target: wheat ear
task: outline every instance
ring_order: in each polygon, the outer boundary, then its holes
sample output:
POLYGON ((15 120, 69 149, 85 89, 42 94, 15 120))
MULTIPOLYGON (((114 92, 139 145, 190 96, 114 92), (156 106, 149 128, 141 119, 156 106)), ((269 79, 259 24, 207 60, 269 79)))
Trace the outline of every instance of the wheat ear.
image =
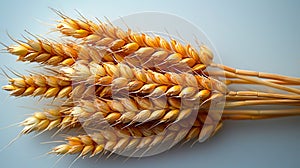
POLYGON ((34 131, 38 132, 42 132, 49 131, 53 129, 58 128, 61 130, 63 130, 67 128, 71 128, 78 127, 79 123, 78 118, 74 117, 68 113, 68 109, 61 108, 59 109, 49 109, 42 112, 37 112, 35 113, 31 116, 27 118, 20 124, 25 127, 23 129, 20 134, 29 134, 29 133, 34 131))
MULTIPOLYGON (((89 135, 82 135, 74 137, 67 137, 66 139, 67 143, 54 147, 50 153, 61 154, 61 155, 68 154, 79 154, 79 157, 83 157, 89 154, 91 158, 92 157, 99 154, 104 153, 113 153, 117 151, 123 153, 121 152, 131 151, 132 154, 140 150, 143 150, 143 152, 147 152, 150 149, 154 148, 163 143, 170 141, 185 139, 185 142, 191 140, 195 138, 203 138, 199 136, 202 128, 203 130, 202 126, 196 125, 189 130, 187 130, 180 128, 176 128, 182 131, 175 130, 168 132, 158 136, 151 137, 147 136, 143 138, 135 136, 132 132, 122 133, 116 133, 109 131, 105 131, 105 133, 96 133, 89 135)), ((219 123, 215 131, 219 130, 223 124, 219 123)), ((212 127, 206 127, 208 133, 212 127)))
POLYGON ((66 97, 70 94, 72 90, 71 81, 69 78, 63 76, 59 76, 37 75, 31 75, 29 76, 21 76, 18 78, 10 78, 9 80, 10 84, 2 87, 2 89, 9 91, 11 91, 11 95, 16 96, 37 96, 41 95, 46 98, 55 97, 61 98, 66 97))

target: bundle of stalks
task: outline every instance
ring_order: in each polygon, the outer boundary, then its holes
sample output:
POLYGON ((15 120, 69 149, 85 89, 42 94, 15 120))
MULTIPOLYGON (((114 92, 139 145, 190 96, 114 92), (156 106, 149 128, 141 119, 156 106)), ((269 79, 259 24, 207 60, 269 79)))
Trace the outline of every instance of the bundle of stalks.
POLYGON ((66 43, 47 40, 36 36, 32 39, 27 38, 23 41, 13 39, 16 44, 11 46, 5 46, 9 53, 17 56, 18 61, 40 63, 51 74, 34 73, 27 76, 16 74, 18 78, 12 78, 7 75, 9 84, 2 88, 11 92, 11 96, 36 96, 65 101, 55 109, 50 109, 35 113, 20 124, 25 127, 20 134, 28 134, 32 132, 38 132, 42 133, 56 128, 58 133, 66 129, 70 130, 81 129, 86 131, 75 131, 75 135, 66 137, 66 143, 53 148, 50 153, 65 155, 70 154, 78 154, 78 158, 82 157, 116 153, 120 155, 135 156, 139 157, 158 153, 163 145, 165 150, 170 148, 178 142, 186 142, 194 139, 201 142, 214 135, 222 127, 222 121, 227 120, 262 119, 300 115, 300 89, 295 86, 300 86, 300 78, 245 70, 239 70, 223 65, 214 63, 212 51, 204 45, 197 49, 188 44, 184 44, 174 39, 169 40, 162 37, 119 28, 109 23, 95 23, 83 17, 79 19, 73 19, 58 11, 54 10, 61 18, 58 22, 56 30, 63 35, 73 38, 66 43), (248 90, 239 90, 240 85, 260 85, 277 90, 272 92, 248 90), (285 105, 284 109, 275 109, 279 105, 285 105), (259 107, 251 110, 247 107, 259 107), (260 109, 261 105, 265 105, 264 109, 260 109))

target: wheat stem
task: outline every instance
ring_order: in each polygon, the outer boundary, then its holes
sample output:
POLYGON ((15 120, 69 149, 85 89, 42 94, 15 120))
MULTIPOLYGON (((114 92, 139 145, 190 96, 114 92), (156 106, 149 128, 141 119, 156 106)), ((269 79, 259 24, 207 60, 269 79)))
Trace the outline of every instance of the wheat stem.
POLYGON ((289 87, 282 85, 281 85, 274 83, 269 82, 259 79, 257 79, 241 75, 239 75, 229 72, 225 71, 226 76, 227 75, 231 75, 229 76, 237 78, 252 82, 260 84, 274 88, 281 90, 287 91, 293 93, 300 94, 300 90, 295 88, 289 87))
POLYGON ((253 96, 259 98, 269 98, 286 99, 291 99, 298 100, 300 99, 300 95, 290 94, 283 94, 275 93, 271 93, 256 91, 236 91, 238 92, 233 91, 229 91, 227 95, 227 97, 242 96, 240 97, 245 96, 253 96))
POLYGON ((282 99, 274 99, 272 100, 246 100, 242 101, 226 102, 225 104, 225 108, 230 108, 244 106, 262 105, 290 105, 299 106, 300 104, 300 100, 296 100, 282 99))
MULTIPOLYGON (((258 84, 250 81, 235 79, 227 79, 223 82, 227 85, 238 84, 258 84)), ((271 83, 273 83, 283 85, 300 85, 296 82, 289 82, 274 80, 264 80, 271 83)))
POLYGON ((267 73, 254 71, 244 70, 237 69, 229 67, 224 65, 218 64, 211 64, 212 67, 217 67, 228 72, 230 72, 234 74, 246 76, 251 76, 261 78, 263 78, 275 80, 287 82, 287 83, 300 84, 300 78, 292 77, 276 74, 267 73))
POLYGON ((285 117, 289 117, 289 115, 273 115, 269 116, 259 115, 260 116, 253 115, 249 115, 238 114, 234 115, 226 115, 221 118, 224 120, 254 120, 269 119, 278 118, 285 117))
POLYGON ((249 110, 245 109, 235 110, 227 110, 227 109, 223 111, 223 116, 232 115, 245 115, 262 116, 289 116, 300 115, 300 110, 299 108, 295 108, 293 109, 285 109, 267 110, 249 110))

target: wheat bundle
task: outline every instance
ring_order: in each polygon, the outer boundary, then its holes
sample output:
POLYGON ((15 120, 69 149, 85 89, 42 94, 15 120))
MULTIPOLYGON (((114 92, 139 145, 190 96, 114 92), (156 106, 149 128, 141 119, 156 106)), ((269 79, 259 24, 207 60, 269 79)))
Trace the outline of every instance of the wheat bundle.
POLYGON ((186 142, 191 140, 202 141, 213 135, 221 128, 223 120, 262 119, 300 115, 300 89, 294 86, 300 85, 300 78, 245 70, 239 70, 214 62, 214 54, 207 46, 202 45, 197 49, 188 44, 184 44, 174 39, 169 40, 162 37, 145 33, 135 32, 130 29, 124 30, 109 23, 95 23, 85 18, 74 19, 54 10, 61 17, 55 29, 63 35, 71 37, 67 42, 56 42, 38 37, 34 39, 14 40, 16 44, 11 46, 4 46, 9 53, 18 56, 17 61, 30 62, 36 62, 42 65, 51 74, 34 73, 27 76, 16 74, 18 78, 12 78, 7 75, 10 84, 1 87, 5 90, 10 91, 12 96, 37 96, 65 101, 54 108, 35 113, 20 123, 24 128, 19 135, 35 132, 45 132, 57 128, 57 133, 66 129, 71 130, 77 129, 76 136, 70 136, 66 137, 66 143, 53 148, 50 153, 61 154, 79 154, 79 157, 92 156, 109 153, 116 153, 122 155, 126 152, 128 156, 142 156, 148 153, 155 153, 162 145, 168 149, 178 142, 186 142), (228 87, 233 84, 238 85, 261 85, 279 90, 278 92, 256 91, 251 90, 247 91, 228 87), (267 105, 268 109, 247 109, 248 106, 256 106, 258 105, 267 105), (285 109, 272 109, 275 105, 286 105, 285 109), (207 70, 214 67, 214 71, 207 70))

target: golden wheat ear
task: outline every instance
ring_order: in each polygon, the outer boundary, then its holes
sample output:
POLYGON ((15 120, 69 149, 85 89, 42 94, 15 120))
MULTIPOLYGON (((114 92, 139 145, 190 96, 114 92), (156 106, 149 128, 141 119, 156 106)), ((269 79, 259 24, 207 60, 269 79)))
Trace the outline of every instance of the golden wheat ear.
POLYGON ((159 36, 152 36, 142 33, 134 33, 129 29, 125 31, 115 26, 108 21, 108 23, 104 23, 100 21, 97 23, 84 19, 84 21, 77 19, 73 19, 67 16, 56 10, 55 12, 63 19, 58 21, 57 30, 63 34, 67 36, 71 36, 75 38, 79 39, 85 44, 89 44, 93 46, 104 46, 108 47, 113 51, 122 51, 128 54, 136 51, 140 48, 147 47, 158 49, 160 48, 166 51, 170 52, 170 57, 168 57, 169 60, 166 59, 165 63, 178 60, 177 63, 180 61, 186 63, 194 69, 208 65, 212 62, 213 55, 209 48, 204 45, 200 45, 200 52, 188 44, 184 45, 177 41, 173 39, 169 41, 159 36))
MULTIPOLYGON (((202 129, 205 132, 210 132, 212 127, 206 127, 198 123, 200 122, 195 122, 194 126, 190 129, 184 129, 184 125, 182 125, 182 128, 178 127, 174 128, 169 132, 163 132, 165 126, 158 126, 150 130, 146 128, 140 127, 136 127, 126 128, 125 130, 121 129, 122 133, 119 133, 111 131, 99 131, 88 135, 70 136, 66 138, 66 143, 55 147, 49 152, 61 155, 68 154, 78 154, 78 157, 84 157, 88 155, 92 157, 99 154, 108 154, 107 158, 113 153, 118 153, 120 154, 128 152, 132 156, 138 152, 139 152, 143 155, 150 150, 156 149, 161 146, 165 143, 172 146, 178 142, 183 139, 185 143, 194 139, 204 138, 202 136, 206 134, 200 135, 202 129), (150 136, 154 134, 157 134, 157 136, 150 136)), ((217 128, 214 132, 218 131, 221 127, 220 123, 217 128)), ((207 135, 211 137, 211 134, 207 135)))
POLYGON ((70 42, 64 44, 55 42, 37 37, 34 39, 25 38, 25 41, 16 40, 14 39, 10 36, 10 37, 16 44, 9 46, 4 47, 6 48, 7 52, 18 57, 17 61, 28 62, 35 62, 40 63, 44 65, 49 65, 56 66, 60 65, 65 66, 69 66, 73 64, 77 58, 77 53, 74 48, 76 48, 74 43, 70 42))
POLYGON ((56 98, 61 98, 68 97, 70 94, 72 90, 71 80, 69 78, 61 76, 57 76, 37 75, 32 75, 28 76, 21 76, 18 78, 13 78, 9 79, 9 85, 3 86, 2 89, 11 92, 11 95, 16 96, 39 96, 47 98, 53 97, 56 98))
POLYGON ((57 131, 61 131, 67 129, 75 128, 79 126, 80 124, 78 120, 75 116, 71 115, 69 111, 69 108, 63 107, 59 108, 53 109, 47 109, 41 112, 36 112, 24 120, 20 125, 24 127, 22 131, 21 130, 21 134, 28 134, 32 132, 37 132, 41 133, 52 130, 53 129, 60 129, 57 131))

